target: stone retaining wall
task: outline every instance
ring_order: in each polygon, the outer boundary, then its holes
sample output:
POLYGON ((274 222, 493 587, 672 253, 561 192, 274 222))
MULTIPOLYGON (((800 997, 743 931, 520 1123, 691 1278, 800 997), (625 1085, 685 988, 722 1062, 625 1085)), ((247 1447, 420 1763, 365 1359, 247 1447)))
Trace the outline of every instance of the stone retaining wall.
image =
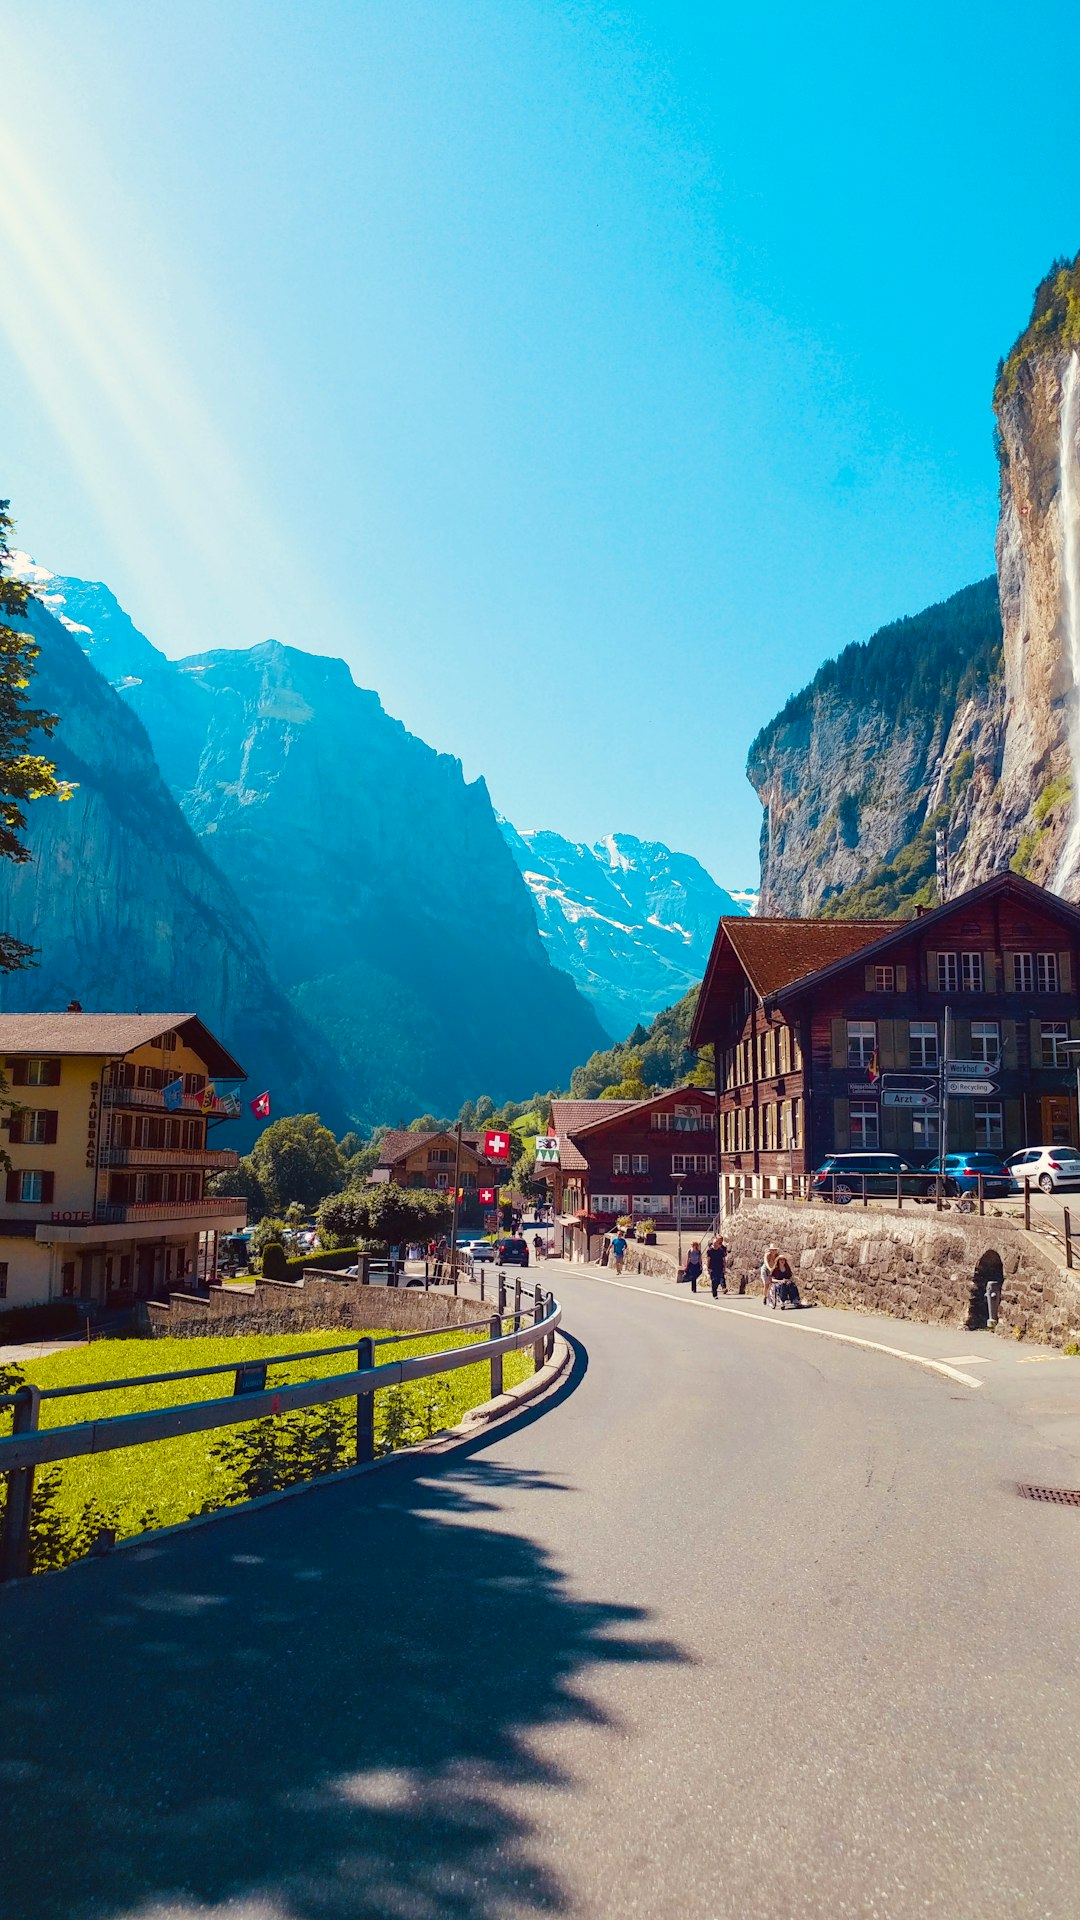
POLYGON ((961 1327, 986 1325, 985 1285, 994 1274, 1003 1282, 998 1331, 1060 1345, 1080 1337, 1080 1275, 1054 1262, 1034 1238, 1012 1222, 918 1208, 895 1210, 851 1206, 844 1208, 746 1199, 726 1225, 729 1290, 760 1291, 759 1267, 768 1244, 776 1244, 788 1256, 803 1298, 813 1303, 961 1327))
POLYGON ((478 1301, 416 1287, 387 1289, 309 1272, 298 1282, 277 1282, 258 1278, 250 1289, 211 1286, 207 1296, 172 1294, 167 1303, 145 1303, 146 1330, 155 1335, 180 1336, 253 1332, 277 1333, 315 1329, 377 1328, 397 1332, 435 1332, 483 1319, 485 1309, 478 1301))
MULTIPOLYGON (((640 1245, 633 1241, 628 1241, 624 1265, 624 1272, 674 1279, 678 1271, 678 1263, 674 1256, 659 1248, 640 1245)), ((594 1235, 589 1238, 587 1259, 594 1264, 601 1264, 604 1248, 610 1236, 594 1235)))

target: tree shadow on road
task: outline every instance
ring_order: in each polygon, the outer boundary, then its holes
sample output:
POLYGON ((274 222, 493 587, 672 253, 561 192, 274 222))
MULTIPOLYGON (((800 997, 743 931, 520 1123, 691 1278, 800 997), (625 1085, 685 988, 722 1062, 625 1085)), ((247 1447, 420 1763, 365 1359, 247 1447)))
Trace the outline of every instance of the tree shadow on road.
POLYGON ((531 1538, 478 1517, 505 1497, 563 1491, 539 1473, 502 1467, 478 1450, 437 1463, 416 1460, 26 1584, 0 1596, 0 1777, 4 1834, 0 1883, 9 1920, 347 1920, 493 1920, 506 1913, 567 1911, 557 1875, 538 1859, 516 1791, 525 1786, 570 1787, 534 1751, 531 1735, 558 1722, 604 1719, 584 1690, 595 1663, 680 1661, 677 1648, 648 1638, 643 1610, 570 1597, 561 1571, 531 1538))

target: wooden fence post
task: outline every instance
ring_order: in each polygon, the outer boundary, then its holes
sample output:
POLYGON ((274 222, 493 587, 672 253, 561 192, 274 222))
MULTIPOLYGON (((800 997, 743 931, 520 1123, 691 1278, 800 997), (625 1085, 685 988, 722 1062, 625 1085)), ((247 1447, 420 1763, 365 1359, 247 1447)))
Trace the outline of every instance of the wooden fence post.
MULTIPOLYGON (((499 1397, 503 1390, 503 1357, 501 1353, 493 1353, 490 1362, 490 1395, 492 1399, 499 1397)), ((502 1321, 500 1315, 492 1315, 489 1324, 490 1339, 495 1340, 500 1339, 502 1332, 502 1321)))
MULTIPOLYGON (((0 1580, 8 1580, 27 1576, 30 1572, 30 1536, 35 1469, 32 1465, 11 1471, 7 1477, 6 1521, 3 1540, 3 1553, 0 1562, 0 1580)), ((40 1392, 36 1385, 23 1384, 16 1390, 12 1430, 13 1435, 36 1431, 39 1423, 40 1392)))
MULTIPOLYGON (((357 1464, 366 1463, 374 1460, 374 1389, 368 1388, 358 1392, 356 1407, 356 1444, 357 1464)), ((364 1336, 357 1343, 357 1367, 361 1371, 374 1367, 374 1342, 370 1336, 364 1336)))

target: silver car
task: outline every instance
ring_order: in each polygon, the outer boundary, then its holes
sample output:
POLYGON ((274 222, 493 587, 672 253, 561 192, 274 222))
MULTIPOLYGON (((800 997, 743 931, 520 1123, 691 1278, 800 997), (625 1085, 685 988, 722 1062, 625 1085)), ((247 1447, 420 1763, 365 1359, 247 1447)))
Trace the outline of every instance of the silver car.
POLYGON ((1047 1195, 1062 1187, 1080 1185, 1080 1150, 1066 1146, 1040 1146, 1027 1148, 1011 1156, 1007 1163, 1016 1181, 1022 1186, 1025 1178, 1047 1195))

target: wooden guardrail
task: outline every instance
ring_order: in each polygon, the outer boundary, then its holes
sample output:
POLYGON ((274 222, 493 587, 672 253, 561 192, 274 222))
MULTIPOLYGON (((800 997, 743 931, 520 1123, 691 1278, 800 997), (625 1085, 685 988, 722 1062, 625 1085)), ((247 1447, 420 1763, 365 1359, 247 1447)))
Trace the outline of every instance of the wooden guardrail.
POLYGON ((7 1495, 0 1551, 0 1582, 28 1574, 34 1473, 38 1466, 207 1431, 355 1397, 357 1463, 374 1459, 374 1395, 381 1389, 488 1361, 492 1399, 502 1392, 503 1354, 531 1346, 537 1371, 551 1354, 563 1309, 537 1286, 530 1306, 508 1317, 496 1312, 453 1332, 487 1328, 487 1339, 472 1344, 375 1364, 375 1349, 420 1337, 416 1332, 385 1336, 376 1342, 370 1335, 340 1346, 273 1356, 257 1362, 230 1363, 46 1390, 26 1383, 0 1399, 0 1409, 12 1409, 13 1433, 0 1439, 0 1471, 7 1473, 7 1495), (40 1407, 45 1401, 230 1373, 235 1377, 231 1396, 40 1429, 40 1407), (326 1356, 338 1352, 355 1352, 356 1364, 348 1372, 266 1389, 267 1368, 326 1356), (503 1332, 504 1316, 515 1320, 513 1332, 503 1332))

